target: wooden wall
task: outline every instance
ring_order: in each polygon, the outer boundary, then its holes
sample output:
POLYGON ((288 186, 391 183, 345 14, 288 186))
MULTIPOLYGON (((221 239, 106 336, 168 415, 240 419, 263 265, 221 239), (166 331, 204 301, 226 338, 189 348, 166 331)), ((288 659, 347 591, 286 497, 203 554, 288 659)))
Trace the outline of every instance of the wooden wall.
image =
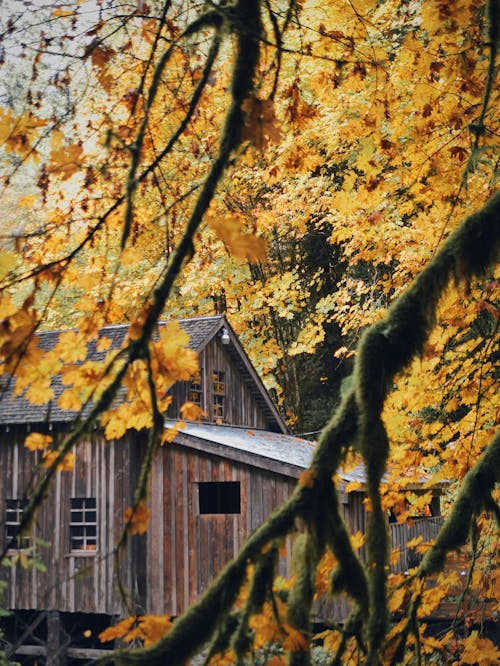
MULTIPOLYGON (((205 589, 226 563, 236 555, 247 536, 262 522, 273 509, 289 497, 295 485, 294 479, 194 451, 175 445, 169 445, 160 452, 153 464, 151 522, 148 532, 148 612, 177 615, 187 608, 205 589), (205 481, 239 481, 241 493, 241 514, 200 514, 198 500, 198 483, 205 481)), ((281 564, 281 575, 290 575, 290 545, 288 545, 288 559, 281 564)))
MULTIPOLYGON (((123 525, 124 511, 130 504, 137 471, 138 444, 131 446, 130 441, 104 442, 96 434, 80 444, 77 452, 75 469, 70 472, 57 472, 46 500, 36 517, 32 535, 49 543, 47 547, 37 547, 37 557, 46 569, 45 573, 34 567, 25 569, 18 564, 12 568, 2 567, 0 574, 8 583, 5 605, 9 608, 26 609, 54 609, 70 612, 92 612, 113 614, 122 612, 123 606, 117 593, 113 549, 123 525), (97 550, 75 554, 70 551, 70 497, 95 497, 97 501, 97 550)), ((39 455, 28 450, 22 444, 28 432, 25 426, 0 431, 0 547, 5 547, 5 507, 7 498, 21 498, 29 488, 39 455)), ((136 565, 132 571, 131 555, 139 546, 135 537, 124 554, 120 569, 126 589, 137 590, 141 571, 136 565)), ((15 558, 16 551, 9 551, 10 556, 15 558)))
MULTIPOLYGON (((219 338, 213 338, 199 356, 199 362, 203 380, 203 392, 202 407, 207 413, 206 422, 213 422, 217 421, 212 412, 213 395, 212 386, 213 371, 221 371, 225 373, 226 382, 225 415, 223 422, 233 425, 242 425, 255 428, 269 429, 269 424, 262 409, 257 403, 254 396, 244 378, 245 374, 238 365, 236 356, 232 357, 228 346, 223 345, 219 338)), ((179 418, 181 405, 188 399, 189 382, 180 382, 173 387, 173 401, 167 415, 171 418, 179 418)))

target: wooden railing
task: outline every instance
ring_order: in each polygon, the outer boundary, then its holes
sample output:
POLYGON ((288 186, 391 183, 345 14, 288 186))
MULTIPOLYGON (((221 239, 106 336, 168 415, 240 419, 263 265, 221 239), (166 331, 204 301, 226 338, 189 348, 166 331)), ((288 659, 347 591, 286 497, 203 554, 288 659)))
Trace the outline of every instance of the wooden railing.
POLYGON ((400 557, 397 563, 392 566, 391 570, 395 573, 403 572, 418 565, 422 556, 415 549, 407 547, 408 542, 417 537, 421 536, 424 542, 434 540, 443 522, 443 516, 437 516, 412 519, 403 524, 393 523, 389 523, 392 548, 399 548, 400 552, 400 557))

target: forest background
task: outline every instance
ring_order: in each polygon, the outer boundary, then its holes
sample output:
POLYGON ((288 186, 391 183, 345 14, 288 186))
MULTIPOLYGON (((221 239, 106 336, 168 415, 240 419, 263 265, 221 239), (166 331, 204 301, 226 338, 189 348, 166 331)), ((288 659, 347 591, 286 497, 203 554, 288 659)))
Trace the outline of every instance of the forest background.
MULTIPOLYGON (((330 2, 88 2, 84 0, 55 5, 15 1, 2 4, 0 140, 3 178, 0 264, 1 298, 0 348, 5 372, 15 376, 15 390, 39 405, 52 399, 51 377, 62 371, 66 387, 59 405, 73 411, 94 404, 89 415, 57 449, 46 439, 27 443, 45 450, 46 477, 33 493, 27 521, 58 465, 71 465, 71 446, 98 419, 111 439, 131 428, 150 429, 151 448, 160 445, 161 415, 168 405, 167 386, 197 374, 181 333, 154 343, 152 336, 158 319, 225 312, 295 433, 317 433, 334 412, 319 444, 336 447, 325 467, 320 457, 300 485, 289 515, 305 517, 310 528, 306 550, 314 570, 326 550, 334 552, 338 565, 362 571, 353 549, 338 543, 301 504, 308 494, 334 502, 320 479, 330 477, 338 465, 362 454, 370 474, 371 535, 367 534, 368 564, 357 588, 346 586, 359 605, 351 633, 332 631, 331 654, 364 654, 368 663, 420 653, 422 643, 431 655, 454 655, 465 663, 483 637, 448 635, 433 643, 413 621, 440 600, 413 590, 412 623, 395 628, 375 620, 404 602, 403 581, 387 579, 388 543, 377 539, 387 507, 399 507, 399 520, 405 520, 408 508, 401 499, 402 482, 429 472, 434 483, 453 480, 448 502, 456 507, 456 485, 489 455, 498 456, 498 337, 499 301, 497 176, 499 135, 497 54, 500 10, 496 1, 330 2), (100 363, 86 361, 87 344, 104 324, 131 322, 125 349, 100 363), (70 328, 54 351, 42 353, 33 335, 39 328, 70 328), (123 382, 129 394, 126 408, 113 407, 112 397, 123 382), (388 488, 379 485, 388 460, 394 481, 388 488)), ((499 480, 492 469, 479 494, 469 499, 464 531, 473 526, 473 546, 483 556, 469 578, 486 598, 500 598, 496 566, 499 480)), ((287 625, 308 637, 306 590, 298 582, 287 625)), ((455 519, 439 546, 443 554, 466 540, 455 519)), ((289 641, 290 663, 307 663, 308 643, 289 641)), ((413 583, 440 567, 429 554, 413 583)), ((137 507, 146 501, 147 475, 137 493, 137 507)), ((494 664, 499 654, 488 641, 482 645, 494 664)), ((272 543, 280 535, 273 526, 260 543, 272 543)))

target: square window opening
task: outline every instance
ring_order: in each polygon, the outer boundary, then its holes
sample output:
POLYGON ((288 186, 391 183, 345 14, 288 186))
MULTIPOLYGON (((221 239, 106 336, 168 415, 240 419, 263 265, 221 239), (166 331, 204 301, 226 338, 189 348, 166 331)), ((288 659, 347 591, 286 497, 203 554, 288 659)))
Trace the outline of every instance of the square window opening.
POLYGON ((241 514, 241 494, 239 481, 224 482, 201 482, 198 484, 199 496, 199 511, 201 515, 212 514, 241 514))

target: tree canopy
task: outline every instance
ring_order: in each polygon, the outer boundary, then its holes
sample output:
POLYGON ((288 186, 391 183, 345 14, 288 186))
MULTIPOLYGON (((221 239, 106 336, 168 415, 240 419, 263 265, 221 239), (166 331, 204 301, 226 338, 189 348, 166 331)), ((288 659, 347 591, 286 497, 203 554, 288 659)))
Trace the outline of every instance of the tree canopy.
MULTIPOLYGON (((58 400, 61 408, 84 412, 62 443, 32 433, 25 445, 44 452, 45 476, 32 493, 23 521, 29 524, 57 468, 71 465, 72 447, 96 423, 110 440, 130 429, 149 430, 148 453, 126 527, 130 532, 145 520, 150 460, 164 440, 163 421, 170 385, 195 375, 198 367, 179 329, 153 338, 160 318, 226 310, 260 372, 295 430, 318 429, 325 421, 314 460, 291 499, 260 527, 201 600, 153 646, 119 653, 121 663, 182 663, 211 640, 211 663, 239 663, 263 645, 281 642, 290 664, 310 664, 312 639, 310 612, 316 587, 347 593, 355 604, 348 622, 322 635, 331 663, 394 663, 455 658, 467 664, 478 647, 495 664, 499 650, 477 633, 461 639, 454 629, 438 639, 425 635, 425 618, 454 582, 443 575, 440 587, 425 587, 424 580, 443 569, 447 555, 470 538, 475 555, 469 581, 491 599, 499 596, 495 565, 498 546, 500 445, 498 432, 499 196, 496 190, 499 133, 497 60, 500 14, 498 0, 332 2, 252 0, 230 2, 73 0, 61 5, 12 2, 2 11, 0 113, 3 219, 0 246, 0 351, 3 374, 35 405, 52 400, 51 377, 61 373, 66 389, 58 400), (448 517, 434 545, 421 544, 426 556, 408 578, 388 574, 389 550, 385 514, 390 507, 405 521, 404 484, 425 470, 433 483, 450 482, 448 517), (368 471, 369 519, 363 560, 340 517, 334 472, 360 458, 368 471), (87 360, 87 347, 105 323, 130 323, 124 347, 98 362, 87 360), (282 595, 272 586, 281 539, 297 530, 295 579, 282 595), (45 352, 37 345, 37 329, 70 327, 55 349, 45 352), (126 405, 112 402, 122 385, 127 393, 126 405), (381 483, 390 462, 391 484, 381 483), (400 608, 409 608, 408 615, 396 621, 400 608)), ((283 654, 274 654, 267 663, 286 663, 283 654)))

